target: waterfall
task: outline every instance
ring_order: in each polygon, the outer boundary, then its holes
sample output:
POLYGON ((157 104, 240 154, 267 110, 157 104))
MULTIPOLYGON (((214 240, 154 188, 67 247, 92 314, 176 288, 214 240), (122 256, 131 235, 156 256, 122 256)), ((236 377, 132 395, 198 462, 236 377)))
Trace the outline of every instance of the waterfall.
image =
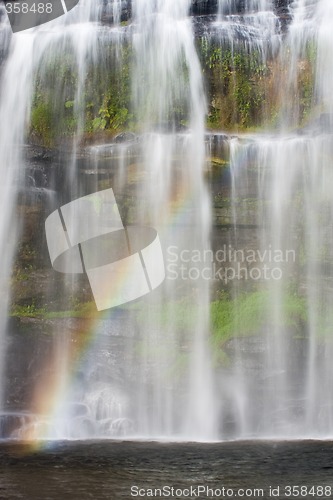
MULTIPOLYGON (((0 167, 2 175, 1 200, 2 207, 0 227, 1 235, 1 269, 0 274, 2 294, 1 307, 1 353, 2 361, 0 362, 2 381, 4 380, 4 361, 6 350, 4 346, 6 339, 6 316, 10 300, 10 286, 9 281, 12 270, 14 256, 17 251, 18 237, 21 226, 16 210, 17 195, 24 189, 25 169, 24 145, 29 131, 29 123, 36 79, 36 73, 42 80, 44 67, 55 57, 61 57, 64 50, 70 49, 73 53, 78 75, 78 82, 74 102, 74 107, 82 106, 82 97, 87 61, 95 56, 96 31, 90 21, 96 19, 96 7, 89 0, 81 3, 79 10, 74 12, 75 23, 71 23, 72 13, 69 13, 67 18, 61 18, 52 22, 52 29, 49 29, 49 24, 10 36, 10 31, 7 22, 2 28, 8 47, 8 53, 3 64, 1 80, 0 120, 3 125, 0 140, 0 167)), ((75 149, 78 137, 82 132, 82 115, 78 110, 77 131, 73 143, 72 168, 75 169, 75 149)), ((54 88, 62 84, 55 81, 54 88)), ((4 391, 4 381, 0 388, 4 391)), ((68 173, 69 179, 74 175, 68 173)))
MULTIPOLYGON (((216 417, 209 336, 209 311, 210 291, 209 282, 201 279, 194 288, 190 281, 183 283, 181 279, 167 278, 165 284, 141 304, 140 320, 123 320, 123 328, 129 323, 130 335, 124 342, 123 381, 114 380, 116 366, 100 367, 95 358, 100 350, 105 350, 115 357, 113 339, 118 328, 116 318, 98 318, 93 327, 94 342, 76 370, 72 366, 79 354, 72 350, 72 342, 82 343, 79 332, 74 341, 68 327, 62 332, 55 325, 53 354, 47 362, 54 372, 46 381, 38 381, 31 406, 37 414, 35 421, 19 431, 17 435, 27 438, 87 438, 95 436, 111 437, 128 432, 141 436, 186 439, 216 439, 216 417), (47 394, 52 387, 52 403, 47 403, 47 394), (181 318, 186 313, 187 323, 185 329, 181 318)), ((167 257, 171 245, 176 252, 196 250, 202 252, 210 248, 210 199, 204 179, 205 157, 205 132, 204 125, 206 106, 201 69, 194 42, 194 34, 188 13, 191 2, 162 1, 152 2, 136 0, 133 4, 133 25, 129 33, 133 41, 135 59, 132 72, 133 113, 139 118, 142 137, 138 146, 142 180, 137 187, 132 209, 135 224, 151 226, 158 231, 167 257)), ((54 101, 45 104, 62 119, 64 100, 66 109, 72 109, 75 122, 72 141, 64 145, 63 161, 66 166, 62 191, 53 195, 52 208, 85 194, 78 163, 80 143, 85 130, 85 118, 87 83, 95 66, 105 64, 106 48, 115 48, 115 60, 121 69, 122 34, 115 28, 103 28, 96 23, 101 10, 91 2, 82 2, 79 13, 71 12, 68 17, 29 32, 13 36, 3 78, 8 88, 21 87, 16 91, 22 101, 18 110, 16 93, 3 102, 3 116, 10 116, 18 122, 7 131, 15 137, 2 136, 1 155, 5 170, 11 175, 22 174, 24 162, 21 146, 25 140, 35 88, 44 89, 61 73, 61 55, 65 52, 75 79, 73 99, 69 99, 68 80, 56 82, 54 86, 54 101), (7 169, 6 149, 9 156, 16 154, 14 168, 7 169)), ((127 194, 128 174, 124 170, 127 160, 127 149, 119 145, 119 160, 113 159, 118 168, 112 187, 120 204, 127 194)), ((64 276, 63 284, 64 294, 68 299, 78 286, 74 278, 64 276)), ((122 2, 114 2, 106 8, 111 9, 114 23, 119 26, 122 2)), ((93 148, 96 173, 100 167, 100 148, 93 148)), ((11 211, 15 206, 15 193, 6 189, 10 195, 11 211)), ((16 239, 8 259, 13 258, 16 239)), ((96 126, 102 125, 102 118, 97 118, 96 126)), ((99 190, 98 180, 93 190, 99 190)), ((9 224, 7 209, 5 222, 9 224)), ((5 269, 11 269, 9 260, 5 269)), ((15 186, 14 178, 8 182, 15 186)))
MULTIPOLYGON (((139 221, 157 228, 162 236, 166 253, 171 246, 178 252, 196 249, 201 252, 210 248, 210 201, 203 175, 205 162, 204 123, 206 108, 200 64, 194 44, 191 22, 187 16, 191 2, 135 0, 134 7, 136 30, 134 36, 136 63, 133 81, 136 110, 142 118, 142 126, 146 134, 142 145, 145 176, 137 198, 146 200, 143 209, 138 205, 139 221), (147 84, 142 86, 142 78, 147 84)), ((216 419, 209 341, 209 282, 200 279, 195 290, 190 282, 182 282, 181 296, 179 290, 181 279, 167 279, 164 287, 153 308, 162 310, 178 303, 182 296, 185 312, 192 308, 195 319, 186 337, 182 339, 184 333, 171 314, 164 326, 161 318, 156 321, 150 314, 147 306, 147 320, 142 327, 145 333, 145 349, 148 353, 144 370, 153 365, 151 373, 154 411, 146 414, 143 419, 143 432, 172 436, 176 433, 192 439, 213 439, 216 435, 216 419), (171 363, 178 364, 180 341, 187 345, 188 367, 179 375, 162 374, 171 363), (183 395, 181 399, 176 386, 182 386, 183 395)), ((147 401, 147 394, 142 394, 142 387, 139 401, 147 401)))
MULTIPOLYGON (((333 9, 331 0, 296 0, 286 3, 282 16, 273 0, 219 0, 217 16, 190 17, 195 10, 191 0, 145 0, 96 2, 84 0, 64 17, 25 32, 12 34, 0 4, 0 169, 1 173, 0 262, 1 301, 0 306, 0 410, 9 418, 16 411, 17 397, 10 398, 8 350, 11 344, 9 310, 15 297, 20 325, 34 330, 32 356, 25 373, 34 372, 22 393, 29 400, 22 402, 11 437, 29 439, 53 439, 132 438, 205 441, 235 438, 327 438, 333 435, 332 300, 333 217, 332 134, 333 9), (98 219, 121 238, 126 234, 126 257, 131 257, 133 240, 148 289, 140 297, 134 280, 128 297, 138 299, 112 302, 113 294, 121 296, 128 269, 108 283, 106 272, 99 296, 114 308, 98 307, 85 259, 85 246, 69 244, 74 221, 72 207, 90 206, 79 225, 93 235, 98 219), (55 213, 69 249, 80 252, 80 275, 75 264, 61 275, 48 260, 44 228, 45 219, 55 213), (165 280, 154 288, 151 283, 150 269, 139 246, 142 235, 156 233, 164 256, 165 280), (15 280, 23 236, 29 230, 37 236, 30 254, 38 254, 39 266, 15 280), (44 224, 38 226, 23 201, 31 186, 41 197, 33 206, 44 224), (37 303, 27 304, 26 275, 32 280, 37 303), (30 148, 38 150, 43 162, 42 169, 35 153, 28 159, 30 148), (43 188, 31 174, 36 165, 43 188), (217 263, 225 274, 215 273, 217 263), (130 240, 136 230, 141 236, 130 240)), ((101 241, 90 256, 96 265, 98 258, 123 257, 111 243, 106 252, 101 241)), ((160 261, 151 266, 156 272, 160 261)))
MULTIPOLYGON (((313 43, 317 45, 316 92, 313 105, 320 108, 322 116, 307 127, 304 134, 285 133, 279 137, 253 136, 244 142, 233 140, 231 144, 231 164, 234 232, 232 241, 236 248, 244 242, 244 209, 239 200, 243 198, 246 207, 251 197, 256 204, 255 215, 249 217, 262 254, 270 248, 280 253, 280 269, 273 278, 259 280, 261 289, 268 293, 260 309, 265 315, 260 347, 261 352, 257 375, 249 379, 242 345, 235 348, 234 384, 236 388, 231 406, 239 410, 235 417, 238 435, 243 436, 326 437, 332 435, 333 418, 330 391, 332 372, 329 360, 332 355, 332 344, 329 338, 332 297, 330 289, 330 266, 332 243, 331 229, 332 225, 331 126, 331 93, 328 89, 328 76, 331 66, 329 57, 332 39, 328 26, 331 21, 331 3, 320 1, 315 10, 312 2, 293 2, 294 18, 285 42, 289 48, 289 83, 295 86, 300 58, 304 57, 306 43, 313 43), (293 324, 289 312, 295 307, 304 308, 302 325, 293 324), (253 408, 253 399, 260 402, 258 411, 253 408)), ((290 105, 282 108, 284 119, 292 116, 294 124, 300 114, 294 112, 290 105)), ((237 280, 233 287, 234 296, 240 296, 245 288, 237 280)), ((285 49, 281 50, 281 58, 285 57, 285 49)), ((238 315, 235 310, 236 329, 238 315)), ((283 99, 288 97, 282 91, 283 99)))
POLYGON ((257 50, 261 53, 264 58, 272 51, 276 51, 279 47, 279 43, 280 21, 274 12, 272 0, 246 0, 244 7, 244 11, 240 9, 239 1, 233 0, 219 0, 218 7, 217 24, 215 25, 216 35, 220 37, 221 41, 227 41, 231 47, 240 43, 244 44, 248 51, 257 50))
POLYGON ((332 54, 333 38, 330 27, 333 16, 332 4, 327 1, 321 1, 318 4, 315 16, 316 25, 319 26, 317 42, 318 59, 316 83, 317 97, 319 101, 322 105, 324 110, 331 116, 330 123, 332 123, 332 94, 330 86, 330 74, 333 62, 332 59, 332 54))
MULTIPOLYGON (((262 12, 272 10, 272 0, 246 0, 245 3, 244 10, 246 14, 254 12, 262 12)), ((218 15, 227 14, 231 14, 237 12, 238 4, 237 0, 218 0, 218 15)))
MULTIPOLYGON (((0 108, 0 115, 1 123, 6 124, 3 128, 0 138, 0 168, 3 180, 1 186, 1 218, 0 222, 1 242, 1 252, 2 256, 0 274, 2 294, 1 305, 1 350, 0 373, 2 381, 4 376, 5 343, 6 321, 5 322, 9 300, 9 282, 17 238, 18 226, 15 210, 16 197, 22 180, 21 171, 22 157, 20 148, 24 141, 26 121, 28 117, 32 77, 30 64, 25 62, 33 60, 33 38, 22 35, 11 44, 9 57, 11 62, 5 68, 1 84, 1 95, 7 98, 1 99, 0 108)), ((3 406, 3 401, 1 401, 1 409, 3 406)), ((3 389, 2 385, 1 397, 3 389)))
POLYGON ((123 4, 123 0, 111 0, 113 1, 106 2, 104 3, 103 8, 103 14, 107 16, 110 16, 115 26, 119 26, 119 25, 121 21, 123 4))

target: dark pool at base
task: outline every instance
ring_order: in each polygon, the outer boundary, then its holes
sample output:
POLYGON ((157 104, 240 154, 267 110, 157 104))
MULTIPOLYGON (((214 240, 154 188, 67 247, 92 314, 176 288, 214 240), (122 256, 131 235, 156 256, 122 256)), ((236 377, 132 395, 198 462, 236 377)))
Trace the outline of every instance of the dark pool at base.
MULTIPOLYGON (((136 486, 143 489, 169 487, 170 497, 163 496, 159 498, 213 498, 204 494, 199 497, 172 494, 171 488, 184 489, 201 485, 214 489, 230 488, 234 490, 234 498, 238 498, 238 488, 250 489, 263 488, 264 494, 261 498, 273 498, 269 493, 269 488, 280 486, 280 494, 274 498, 288 498, 284 486, 307 486, 309 490, 313 486, 331 486, 333 491, 333 442, 319 441, 276 442, 270 441, 229 442, 212 444, 100 441, 101 442, 66 442, 48 443, 44 449, 32 450, 30 446, 21 444, 5 443, 0 444, 0 499, 44 500, 53 499, 66 500, 151 498, 148 494, 140 497, 131 496, 131 487, 136 486)), ((298 498, 333 498, 333 493, 329 496, 322 496, 312 489, 312 493, 298 498)), ((253 494, 245 498, 259 498, 253 494)), ((219 498, 231 498, 225 495, 219 498)))

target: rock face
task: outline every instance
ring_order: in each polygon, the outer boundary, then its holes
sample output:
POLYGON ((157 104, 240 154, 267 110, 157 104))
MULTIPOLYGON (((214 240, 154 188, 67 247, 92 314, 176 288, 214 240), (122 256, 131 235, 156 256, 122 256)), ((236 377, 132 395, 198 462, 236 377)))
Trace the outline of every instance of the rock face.
POLYGON ((7 55, 9 45, 10 37, 10 30, 5 28, 4 24, 5 18, 7 15, 4 8, 4 4, 0 3, 0 69, 1 71, 1 66, 7 55))
MULTIPOLYGON (((192 0, 191 13, 194 15, 207 15, 216 14, 218 10, 218 0, 192 0)), ((277 14, 282 15, 288 14, 288 9, 290 4, 292 0, 273 0, 273 5, 275 10, 277 14)), ((246 0, 234 0, 231 6, 232 14, 241 14, 245 12, 246 8, 246 0)))
MULTIPOLYGON (((217 0, 192 0, 190 11, 191 15, 197 15, 201 16, 206 15, 213 15, 217 14, 219 1, 217 0)), ((274 0, 274 8, 277 14, 283 17, 288 16, 288 7, 292 0, 274 0)), ((126 21, 130 19, 132 12, 131 0, 122 0, 121 13, 121 21, 126 21)), ((245 12, 246 6, 246 0, 234 0, 232 7, 232 14, 241 14, 245 12)), ((113 23, 113 15, 108 2, 104 0, 104 10, 103 21, 106 23, 113 23)))
POLYGON ((281 15, 288 15, 289 13, 289 5, 291 4, 291 0, 274 0, 275 8, 277 12, 281 15))
POLYGON ((191 13, 193 15, 207 15, 216 14, 218 10, 218 0, 192 0, 191 13))
MULTIPOLYGON (((110 1, 106 0, 103 0, 103 7, 102 22, 106 24, 113 24, 114 21, 113 16, 113 12, 112 5, 110 8, 110 1)), ((121 4, 121 8, 120 21, 123 22, 129 20, 131 16, 131 0, 122 0, 121 4)))

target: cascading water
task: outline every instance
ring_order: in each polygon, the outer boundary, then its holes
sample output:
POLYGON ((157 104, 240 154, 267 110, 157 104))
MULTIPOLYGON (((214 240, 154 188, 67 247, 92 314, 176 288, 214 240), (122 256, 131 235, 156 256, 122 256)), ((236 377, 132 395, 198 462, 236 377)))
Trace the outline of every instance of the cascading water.
MULTIPOLYGON (((272 0, 245 0, 244 10, 245 14, 250 14, 254 12, 258 12, 261 13, 267 11, 271 11, 273 6, 272 0)), ((237 12, 238 10, 237 0, 218 0, 218 15, 225 14, 231 14, 237 12)))
MULTIPOLYGON (((138 0, 134 3, 134 12, 137 29, 135 33, 136 68, 134 78, 134 93, 137 112, 141 115, 146 133, 142 146, 145 176, 139 193, 139 200, 145 198, 144 207, 137 206, 140 222, 157 228, 162 237, 166 253, 172 246, 175 253, 197 249, 201 251, 209 248, 210 218, 209 197, 203 178, 203 170, 205 158, 204 131, 205 103, 200 65, 195 49, 191 23, 187 16, 190 5, 189 1, 180 3, 168 0, 158 2, 138 0), (182 121, 188 124, 181 134, 182 121), (141 83, 143 78, 146 84, 143 88, 141 83)), ((202 280, 194 290, 190 282, 167 278, 165 286, 151 308, 163 315, 163 308, 172 310, 182 296, 184 311, 195 310, 195 318, 186 337, 182 328, 170 314, 167 322, 163 325, 163 317, 154 319, 147 309, 147 319, 141 327, 145 333, 144 347, 147 352, 144 370, 152 378, 152 401, 145 409, 143 432, 171 436, 177 434, 192 439, 211 439, 216 437, 216 418, 211 363, 208 343, 209 323, 209 283, 202 280), (170 369, 170 363, 179 364, 179 353, 183 348, 188 359, 188 366, 179 373, 167 373, 170 369), (177 391, 177 386, 182 387, 182 395, 177 391), (147 410, 153 404, 154 411, 147 410)), ((149 398, 141 389, 139 406, 149 398)))
MULTIPOLYGON (((109 318, 97 318, 88 328, 92 330, 89 350, 73 349, 73 342, 85 345, 88 332, 71 332, 71 322, 53 328, 54 346, 47 362, 52 372, 45 380, 37 381, 30 408, 38 415, 15 434, 24 438, 87 438, 95 436, 112 437, 127 433, 141 436, 198 439, 212 439, 216 437, 216 415, 208 338, 209 330, 209 283, 201 281, 196 288, 175 278, 166 281, 159 291, 143 302, 139 319, 132 320, 130 311, 117 320, 117 312, 109 318), (187 317, 187 328, 174 316, 180 301, 187 317), (98 360, 99 352, 110 353, 111 362, 106 365, 104 359, 98 360), (118 374, 119 361, 113 359, 121 356, 125 356, 118 374), (50 389, 53 397, 48 401, 50 389)), ((165 252, 172 245, 175 251, 209 248, 210 217, 209 196, 202 177, 205 160, 204 135, 205 103, 200 65, 195 49, 191 22, 187 15, 191 3, 166 0, 157 3, 137 0, 132 6, 134 18, 131 29, 136 59, 133 76, 134 111, 141 119, 142 139, 134 146, 140 162, 142 180, 136 186, 134 199, 131 203, 132 223, 152 226, 159 232, 165 252), (143 77, 146 86, 140 88, 143 77)), ((20 53, 22 61, 18 63, 18 56, 11 57, 9 62, 15 69, 14 80, 22 70, 23 61, 29 58, 29 73, 22 84, 26 89, 22 96, 25 112, 16 115, 20 125, 23 144, 26 119, 33 96, 33 86, 36 70, 38 89, 46 88, 55 76, 54 60, 59 65, 58 53, 67 52, 70 63, 73 54, 75 80, 74 99, 70 99, 66 77, 55 86, 55 108, 65 99, 67 109, 73 109, 75 125, 72 143, 65 145, 64 160, 67 166, 62 193, 53 194, 51 207, 55 208, 61 204, 100 188, 101 160, 108 148, 92 148, 93 167, 97 180, 93 187, 83 182, 77 161, 79 144, 84 130, 85 93, 87 76, 98 59, 100 65, 107 47, 115 47, 115 59, 122 66, 118 37, 111 28, 104 29, 92 24, 72 24, 70 19, 65 25, 61 20, 51 31, 41 28, 25 35, 35 48, 33 58, 20 53), (97 34, 102 39, 98 47, 97 34)), ((112 184, 118 203, 123 207, 133 172, 124 172, 133 154, 125 147, 112 145, 111 157, 116 169, 112 184)), ((66 297, 75 292, 78 283, 65 276, 62 286, 66 297)), ((122 2, 114 2, 110 5, 115 25, 119 24, 122 2)), ((102 126, 104 117, 95 120, 96 127, 102 126)))
MULTIPOLYGON (((96 5, 87 0, 65 18, 12 37, 7 23, 0 25, 0 57, 1 79, 0 120, 4 126, 0 138, 1 197, 0 238, 2 299, 0 317, 5 318, 10 298, 9 280, 20 235, 27 229, 14 210, 25 190, 26 164, 24 144, 31 130, 42 135, 46 144, 56 144, 59 153, 43 171, 48 180, 42 218, 76 198, 112 188, 124 226, 147 226, 157 230, 165 256, 166 278, 163 284, 140 300, 97 314, 87 278, 51 273, 49 261, 43 269, 49 283, 37 297, 44 307, 32 319, 51 335, 44 352, 37 348, 28 370, 35 371, 25 406, 11 437, 28 438, 79 438, 131 436, 150 438, 205 440, 234 437, 331 437, 333 432, 331 314, 332 298, 331 276, 333 207, 331 202, 332 114, 331 70, 333 66, 332 1, 299 0, 289 3, 290 26, 286 26, 277 15, 276 2, 266 0, 241 2, 220 0, 216 20, 209 17, 197 43, 190 13, 191 1, 155 0, 114 1, 96 5), (229 137, 225 134, 205 132, 206 109, 213 124, 218 113, 229 117, 235 130, 245 129, 250 122, 252 105, 260 117, 254 125, 264 125, 270 132, 229 137), (216 250, 230 265, 222 288, 207 278, 207 260, 216 250), (206 99, 215 76, 222 73, 218 98, 206 99), (312 70, 316 74, 312 100, 308 98, 312 70), (214 178, 216 165, 220 168, 221 186, 214 178), (213 217, 222 219, 222 228, 213 227, 213 217), (211 179, 215 199, 210 198, 207 185, 211 179), (252 89, 266 80, 259 96, 252 89), (211 70, 205 88, 202 71, 211 70), (205 155, 209 154, 215 166, 210 170, 205 155), (246 71, 254 71, 252 81, 245 80, 246 71), (266 111, 276 105, 273 119, 266 111), (132 16, 128 23, 121 22, 130 11, 132 16), (114 139, 108 128, 121 132, 114 139), (200 65, 199 51, 208 61, 200 65)), ((4 410, 14 412, 16 400, 8 396, 9 389, 2 383, 4 410)), ((4 367, 4 348, 0 362, 1 381, 12 367, 4 367)), ((6 324, 1 318, 2 344, 5 340, 6 324)), ((94 199, 95 212, 102 210, 98 200, 94 199)), ((37 308, 30 304, 28 319, 37 308)))
MULTIPOLYGON (((43 69, 53 57, 62 57, 64 49, 73 53, 74 65, 77 69, 77 88, 74 99, 73 105, 77 113, 77 133, 73 145, 72 166, 67 175, 69 184, 73 176, 73 171, 75 167, 75 149, 77 142, 77 136, 81 134, 83 126, 79 109, 82 105, 82 94, 87 62, 92 60, 96 52, 96 31, 92 22, 96 16, 96 9, 90 1, 82 2, 79 9, 74 14, 76 23, 71 23, 71 13, 64 19, 53 21, 51 30, 48 24, 22 33, 18 33, 10 37, 10 30, 7 23, 4 28, 9 47, 7 60, 4 64, 1 82, 1 90, 0 115, 2 123, 8 123, 3 128, 0 139, 0 163, 3 176, 1 203, 3 204, 1 227, 2 256, 1 269, 1 279, 3 294, 1 305, 2 309, 1 318, 5 318, 10 296, 9 280, 14 256, 16 250, 18 232, 20 224, 15 209, 17 198, 20 191, 24 190, 25 162, 23 146, 27 133, 27 124, 30 118, 30 110, 33 98, 36 73, 40 71, 39 78, 43 79, 43 69)), ((1 329, 2 335, 5 335, 6 325, 2 322, 1 329)), ((66 352, 62 352, 59 357, 62 363, 66 356, 66 352)), ((1 351, 2 356, 6 355, 4 346, 1 351)), ((4 390, 4 382, 0 385, 4 390)))
MULTIPOLYGON (((141 136, 138 144, 131 145, 134 153, 126 147, 111 145, 111 157, 115 156, 116 173, 113 186, 117 200, 130 199, 131 207, 127 222, 154 227, 159 233, 165 253, 172 244, 174 251, 208 248, 210 227, 209 198, 203 179, 204 155, 204 127, 205 105, 200 67, 193 41, 192 26, 187 16, 189 2, 180 5, 172 1, 150 2, 137 0, 132 6, 134 17, 132 31, 135 54, 133 79, 134 113, 141 118, 141 136), (133 153, 139 158, 139 165, 129 168, 133 153), (133 174, 140 176, 133 193, 131 186, 133 174), (188 129, 181 125, 181 119, 188 121, 188 129)), ((92 415, 97 435, 116 436, 122 433, 150 437, 201 439, 212 439, 216 437, 216 413, 214 409, 213 384, 208 341, 209 325, 209 284, 203 281, 197 289, 172 278, 140 304, 138 319, 121 320, 127 325, 123 348, 125 353, 121 369, 122 382, 117 378, 110 384, 109 379, 115 377, 116 366, 110 366, 86 382, 85 391, 81 388, 70 391, 66 401, 78 399, 78 393, 82 393, 81 401, 92 415), (186 337, 183 323, 175 318, 179 305, 184 308, 184 313, 190 317, 192 308, 196 309, 195 319, 188 318, 190 329, 186 337)), ((98 173, 107 149, 93 147, 94 163, 98 173)), ((111 337, 117 335, 111 321, 105 323, 111 337)), ((93 363, 90 367, 93 375, 95 369, 93 363)), ((101 345, 97 339, 95 349, 101 345)), ((89 429, 86 438, 92 433, 89 429)))
MULTIPOLYGON (((295 17, 286 41, 292 52, 288 57, 288 64, 292 63, 287 79, 296 83, 299 62, 308 42, 317 46, 316 91, 313 105, 322 112, 321 117, 299 133, 272 137, 251 136, 243 142, 231 141, 231 161, 234 235, 233 245, 241 245, 244 238, 244 209, 248 211, 252 200, 256 207, 247 218, 262 255, 267 253, 267 267, 276 265, 275 276, 253 278, 260 281, 261 309, 265 316, 262 334, 255 349, 258 353, 258 372, 249 378, 246 366, 246 356, 242 347, 236 348, 234 376, 235 391, 232 406, 242 409, 243 418, 233 416, 238 423, 237 432, 239 436, 314 436, 327 437, 332 435, 332 407, 330 393, 332 374, 329 360, 332 354, 332 345, 329 337, 331 316, 330 267, 332 240, 331 160, 332 156, 331 131, 331 94, 328 89, 328 76, 331 67, 328 55, 331 49, 332 37, 329 31, 331 5, 321 0, 311 18, 309 2, 293 4, 295 17), (302 311, 297 322, 293 319, 297 308, 302 311), (253 406, 253 400, 260 402, 256 410, 253 406), (268 256, 271 249, 274 257, 268 256)), ((282 124, 295 123, 299 117, 292 106, 287 109, 283 106, 282 124)), ((238 297, 244 289, 238 282, 232 287, 238 297)), ((287 57, 283 49, 280 57, 287 57)), ((236 329, 238 315, 235 310, 236 329)), ((282 98, 286 99, 286 93, 282 93, 282 98)))
POLYGON ((274 13, 273 4, 272 0, 246 0, 244 7, 244 12, 239 15, 239 6, 237 0, 219 0, 217 22, 215 26, 217 32, 215 35, 219 36, 222 42, 227 42, 232 47, 240 42, 246 46, 247 50, 257 50, 261 53, 262 57, 266 57, 267 53, 272 50, 277 50, 279 46, 279 39, 280 23, 278 18, 274 13))
MULTIPOLYGON (((7 126, 3 130, 0 137, 0 168, 4 179, 1 189, 1 195, 2 213, 0 225, 1 237, 1 252, 2 258, 0 276, 2 287, 1 310, 1 350, 0 373, 1 379, 3 379, 3 360, 5 356, 5 342, 4 333, 6 329, 6 317, 9 299, 9 280, 17 236, 18 226, 15 214, 15 203, 20 181, 21 164, 22 160, 20 148, 24 141, 25 125, 29 107, 29 102, 25 97, 29 90, 32 77, 30 67, 25 64, 26 59, 32 60, 33 45, 30 40, 22 36, 23 47, 20 51, 19 40, 12 44, 10 57, 17 60, 21 73, 17 73, 16 63, 9 64, 5 70, 3 77, 1 89, 1 95, 8 95, 6 99, 2 99, 0 105, 0 117, 2 124, 9 117, 7 126)), ((1 33, 6 41, 9 34, 9 26, 5 26, 1 33)), ((3 387, 1 383, 1 410, 3 407, 3 387)))

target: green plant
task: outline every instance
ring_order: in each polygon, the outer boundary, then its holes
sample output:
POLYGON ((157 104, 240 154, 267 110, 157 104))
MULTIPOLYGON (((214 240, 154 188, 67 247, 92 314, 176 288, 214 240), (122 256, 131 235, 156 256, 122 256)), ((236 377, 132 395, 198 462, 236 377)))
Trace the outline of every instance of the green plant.
POLYGON ((26 317, 33 318, 40 317, 44 316, 46 312, 44 308, 37 308, 35 304, 31 303, 32 304, 24 305, 13 305, 10 316, 15 317, 26 317))
MULTIPOLYGON (((270 327, 273 305, 276 299, 269 291, 264 290, 241 294, 233 299, 229 299, 226 295, 211 304, 211 321, 212 325, 213 341, 215 345, 221 346, 228 340, 233 337, 239 337, 260 334, 265 327, 270 327)), ((287 327, 292 328, 296 331, 300 331, 307 320, 307 313, 306 300, 296 294, 286 292, 282 296, 278 326, 282 328, 287 327)))
POLYGON ((42 139, 43 143, 47 146, 52 146, 54 138, 53 119, 53 113, 50 104, 42 100, 38 100, 32 110, 31 117, 31 128, 33 133, 38 137, 42 139))

